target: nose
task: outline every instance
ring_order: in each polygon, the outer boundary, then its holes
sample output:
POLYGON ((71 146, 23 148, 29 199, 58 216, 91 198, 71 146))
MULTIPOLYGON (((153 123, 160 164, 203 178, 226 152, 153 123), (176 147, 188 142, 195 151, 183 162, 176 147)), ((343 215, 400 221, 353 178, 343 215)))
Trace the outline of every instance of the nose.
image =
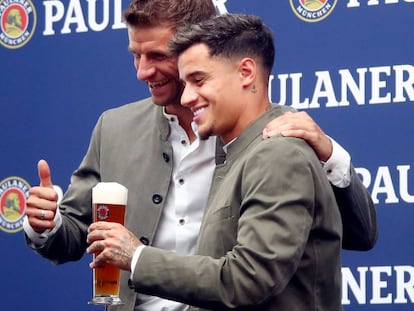
POLYGON ((184 107, 189 108, 195 104, 197 102, 198 96, 194 89, 190 84, 186 84, 183 89, 183 91, 181 97, 181 105, 184 107))
POLYGON ((154 75, 155 71, 156 71, 154 66, 153 65, 150 60, 149 60, 144 56, 139 57, 141 58, 136 58, 134 62, 135 67, 137 72, 137 76, 138 80, 143 80, 141 81, 149 80, 152 75, 154 75))

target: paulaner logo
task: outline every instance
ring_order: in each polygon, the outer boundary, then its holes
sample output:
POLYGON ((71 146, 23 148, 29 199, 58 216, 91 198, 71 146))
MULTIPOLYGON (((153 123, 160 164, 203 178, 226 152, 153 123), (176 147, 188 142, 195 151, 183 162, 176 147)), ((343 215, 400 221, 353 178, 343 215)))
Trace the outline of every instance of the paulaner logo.
POLYGON ((29 42, 35 31, 36 23, 36 11, 34 6, 30 0, 0 0, 0 43, 7 48, 14 49, 22 47, 29 42))
POLYGON ((337 0, 290 0, 290 4, 292 9, 296 16, 306 22, 317 22, 322 20, 329 16, 333 10, 336 5, 337 0))
POLYGON ((109 216, 109 210, 108 206, 104 205, 98 205, 97 208, 97 218, 102 221, 106 220, 109 216))
POLYGON ((30 186, 27 181, 21 178, 12 176, 5 179, 0 182, 0 228, 4 231, 12 233, 20 231, 22 227, 26 209, 26 199, 28 198, 30 186))

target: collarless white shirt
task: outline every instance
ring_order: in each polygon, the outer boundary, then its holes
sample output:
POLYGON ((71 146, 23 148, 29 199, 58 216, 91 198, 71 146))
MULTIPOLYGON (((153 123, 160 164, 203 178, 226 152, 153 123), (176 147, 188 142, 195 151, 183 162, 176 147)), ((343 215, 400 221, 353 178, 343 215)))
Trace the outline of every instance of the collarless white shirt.
MULTIPOLYGON (((163 249, 171 250, 183 255, 193 255, 203 215, 207 202, 208 196, 215 167, 215 159, 216 137, 211 137, 206 140, 200 140, 195 125, 192 124, 196 139, 191 143, 185 131, 180 125, 176 116, 167 114, 164 109, 164 116, 169 120, 170 130, 170 135, 168 139, 173 149, 173 170, 165 205, 152 246, 163 249)), ((138 294, 139 305, 134 308, 141 311, 158 310, 179 311, 186 310, 188 306, 174 301, 163 299, 153 296, 138 294)), ((134 257, 132 268, 134 268, 140 252, 134 257)))

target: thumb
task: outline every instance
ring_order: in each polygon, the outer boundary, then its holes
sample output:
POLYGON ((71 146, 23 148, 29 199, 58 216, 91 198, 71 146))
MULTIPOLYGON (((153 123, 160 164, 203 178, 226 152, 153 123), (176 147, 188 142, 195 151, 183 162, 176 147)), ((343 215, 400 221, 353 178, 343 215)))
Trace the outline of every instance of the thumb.
POLYGON ((42 187, 46 187, 53 188, 53 184, 51 178, 50 169, 48 163, 44 160, 40 160, 38 163, 38 173, 40 181, 40 186, 42 187))

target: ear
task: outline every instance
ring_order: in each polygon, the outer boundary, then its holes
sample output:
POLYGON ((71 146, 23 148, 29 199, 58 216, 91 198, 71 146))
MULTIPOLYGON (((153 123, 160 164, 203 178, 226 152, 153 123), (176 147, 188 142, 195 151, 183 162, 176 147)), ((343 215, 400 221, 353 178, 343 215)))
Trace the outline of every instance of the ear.
POLYGON ((250 88, 250 87, 254 82, 256 78, 257 70, 257 66, 255 61, 251 58, 243 58, 239 63, 239 72, 243 87, 246 88, 250 88))

